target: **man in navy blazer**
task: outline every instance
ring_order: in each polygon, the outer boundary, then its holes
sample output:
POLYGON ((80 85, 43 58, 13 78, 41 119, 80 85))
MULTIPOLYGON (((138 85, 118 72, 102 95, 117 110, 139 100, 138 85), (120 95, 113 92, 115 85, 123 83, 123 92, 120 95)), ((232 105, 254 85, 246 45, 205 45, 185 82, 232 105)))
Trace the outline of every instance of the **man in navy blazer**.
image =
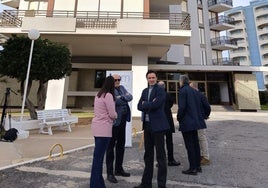
POLYGON ((182 173, 190 175, 197 175, 197 172, 201 172, 202 170, 200 166, 200 149, 197 130, 201 129, 205 124, 203 113, 201 106, 201 100, 198 91, 189 86, 189 78, 185 75, 181 75, 180 80, 180 85, 181 87, 179 93, 179 100, 177 118, 179 122, 179 129, 182 133, 186 148, 188 157, 189 164, 190 166, 188 170, 181 171, 182 173))
POLYGON ((154 166, 154 147, 156 150, 156 156, 158 164, 158 169, 157 178, 158 188, 166 188, 167 166, 166 156, 164 142, 164 134, 169 128, 168 122, 164 111, 165 99, 165 93, 164 89, 160 87, 157 83, 157 77, 156 72, 152 71, 148 71, 146 76, 148 83, 148 88, 144 89, 142 93, 141 97, 138 103, 138 110, 142 111, 142 116, 144 135, 144 146, 145 150, 144 157, 145 166, 142 179, 140 185, 134 187, 136 188, 152 188, 152 181, 154 166))

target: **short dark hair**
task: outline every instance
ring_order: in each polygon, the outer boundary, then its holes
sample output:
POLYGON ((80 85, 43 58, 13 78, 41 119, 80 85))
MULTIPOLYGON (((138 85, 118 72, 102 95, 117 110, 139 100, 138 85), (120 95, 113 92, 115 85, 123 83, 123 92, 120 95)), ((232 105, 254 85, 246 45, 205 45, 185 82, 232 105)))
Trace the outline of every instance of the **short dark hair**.
POLYGON ((146 74, 146 78, 147 78, 148 74, 154 73, 156 76, 157 78, 157 72, 152 70, 148 70, 146 74))
POLYGON ((106 77, 102 86, 100 90, 97 95, 99 99, 103 94, 104 96, 105 97, 107 93, 111 93, 113 96, 113 97, 115 101, 115 97, 114 90, 115 90, 114 79, 112 76, 107 76, 109 77, 106 77))
POLYGON ((180 75, 180 82, 181 80, 183 84, 189 84, 190 81, 188 75, 180 75))

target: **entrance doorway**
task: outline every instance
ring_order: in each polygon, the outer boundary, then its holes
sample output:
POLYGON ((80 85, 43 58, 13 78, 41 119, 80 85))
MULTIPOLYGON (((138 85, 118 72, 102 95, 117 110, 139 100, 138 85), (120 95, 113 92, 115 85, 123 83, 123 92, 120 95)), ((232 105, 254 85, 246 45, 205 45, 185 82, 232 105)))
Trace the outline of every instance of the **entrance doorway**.
POLYGON ((207 83, 208 89, 208 99, 211 105, 212 104, 220 104, 221 102, 221 98, 220 87, 219 83, 207 83))

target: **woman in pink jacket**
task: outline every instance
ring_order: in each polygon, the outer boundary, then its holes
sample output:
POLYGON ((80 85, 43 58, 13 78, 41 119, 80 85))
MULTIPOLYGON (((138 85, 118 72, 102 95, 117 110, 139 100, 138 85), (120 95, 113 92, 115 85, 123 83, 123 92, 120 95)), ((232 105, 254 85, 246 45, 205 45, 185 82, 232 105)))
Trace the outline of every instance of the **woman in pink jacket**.
POLYGON ((94 113, 95 115, 92 121, 91 130, 92 128, 92 133, 95 139, 95 146, 92 166, 91 171, 90 188, 106 188, 102 174, 103 168, 103 163, 104 155, 109 143, 111 136, 112 138, 112 133, 113 121, 117 118, 117 114, 115 108, 114 84, 114 79, 112 76, 108 76, 105 80, 102 87, 95 97, 94 104, 94 113))

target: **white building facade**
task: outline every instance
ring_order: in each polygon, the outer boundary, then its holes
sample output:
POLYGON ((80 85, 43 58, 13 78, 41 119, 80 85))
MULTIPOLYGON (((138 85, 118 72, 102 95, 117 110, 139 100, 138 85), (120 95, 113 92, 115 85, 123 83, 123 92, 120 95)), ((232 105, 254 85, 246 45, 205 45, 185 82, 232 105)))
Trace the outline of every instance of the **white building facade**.
POLYGON ((181 74, 188 74, 191 80, 197 82, 201 91, 205 93, 212 104, 221 104, 234 105, 239 109, 259 109, 259 99, 256 86, 256 79, 252 72, 261 71, 265 67, 241 66, 231 59, 222 57, 222 50, 237 49, 237 43, 230 38, 220 36, 220 32, 234 27, 232 19, 226 16, 219 16, 220 12, 232 9, 232 0, 195 0, 191 1, 179 0, 70 0, 49 0, 45 1, 37 0, 30 1, 16 0, 1 0, 2 3, 18 9, 13 11, 4 11, 1 16, 0 28, 2 34, 9 36, 13 33, 20 34, 26 34, 29 29, 34 28, 40 30, 42 38, 46 38, 53 41, 62 43, 69 47, 72 54, 72 66, 73 70, 71 76, 65 79, 65 87, 63 107, 78 108, 92 108, 94 97, 99 88, 107 70, 131 70, 133 74, 133 116, 140 116, 136 108, 137 103, 143 88, 148 87, 145 75, 148 69, 157 70, 159 79, 167 82, 167 89, 174 99, 174 102, 178 102, 179 83, 178 79, 181 74), (243 101, 250 98, 250 102, 243 106, 243 101))

